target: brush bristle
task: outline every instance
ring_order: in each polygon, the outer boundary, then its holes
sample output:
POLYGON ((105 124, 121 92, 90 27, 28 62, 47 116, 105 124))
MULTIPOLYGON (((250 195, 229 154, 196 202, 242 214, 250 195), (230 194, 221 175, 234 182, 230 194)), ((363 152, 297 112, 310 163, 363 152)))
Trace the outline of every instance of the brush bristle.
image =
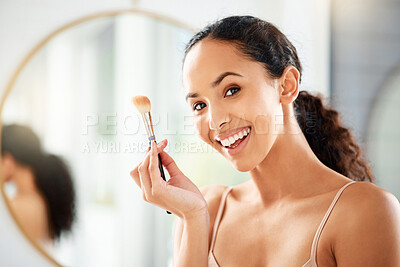
POLYGON ((136 108, 140 113, 145 113, 150 112, 151 108, 151 104, 149 99, 145 96, 141 96, 139 95, 132 98, 132 102, 136 108))

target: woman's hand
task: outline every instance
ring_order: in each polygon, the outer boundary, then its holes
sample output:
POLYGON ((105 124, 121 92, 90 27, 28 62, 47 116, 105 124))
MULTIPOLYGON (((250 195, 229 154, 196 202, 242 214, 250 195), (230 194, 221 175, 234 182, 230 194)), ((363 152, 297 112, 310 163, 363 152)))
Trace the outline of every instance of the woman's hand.
POLYGON ((143 199, 147 202, 151 203, 171 212, 183 219, 189 219, 197 216, 201 216, 208 213, 207 204, 202 194, 193 182, 185 176, 177 166, 174 160, 163 150, 167 144, 166 139, 159 143, 151 142, 152 146, 146 153, 144 159, 129 173, 139 187, 143 190, 143 199), (170 179, 166 182, 162 179, 158 165, 158 158, 157 153, 160 153, 162 163, 170 175, 170 179))

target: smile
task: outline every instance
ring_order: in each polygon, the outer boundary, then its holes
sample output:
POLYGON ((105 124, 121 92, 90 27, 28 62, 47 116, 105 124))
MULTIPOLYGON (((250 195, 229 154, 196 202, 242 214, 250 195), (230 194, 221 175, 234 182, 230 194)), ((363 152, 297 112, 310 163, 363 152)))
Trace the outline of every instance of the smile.
POLYGON ((242 141, 246 139, 246 138, 250 133, 251 129, 250 127, 246 127, 245 129, 240 130, 240 131, 233 134, 230 136, 222 138, 224 139, 220 139, 217 137, 216 139, 223 147, 232 149, 237 147, 242 141))

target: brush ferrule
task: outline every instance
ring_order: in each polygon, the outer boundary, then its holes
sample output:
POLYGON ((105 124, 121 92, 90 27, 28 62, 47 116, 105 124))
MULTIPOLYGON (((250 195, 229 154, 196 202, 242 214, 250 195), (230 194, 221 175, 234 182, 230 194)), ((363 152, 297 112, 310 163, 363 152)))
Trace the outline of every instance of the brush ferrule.
POLYGON ((144 124, 149 140, 150 141, 154 139, 155 139, 155 135, 153 130, 151 118, 150 112, 146 112, 148 113, 141 113, 144 124))

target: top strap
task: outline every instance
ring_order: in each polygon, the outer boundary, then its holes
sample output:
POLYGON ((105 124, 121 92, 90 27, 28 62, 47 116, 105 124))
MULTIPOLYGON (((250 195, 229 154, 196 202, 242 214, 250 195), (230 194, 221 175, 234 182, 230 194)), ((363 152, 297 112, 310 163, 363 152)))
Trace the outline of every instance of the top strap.
POLYGON ((231 190, 232 190, 233 186, 229 186, 223 191, 219 207, 216 218, 214 223, 212 237, 212 242, 210 248, 211 251, 213 251, 214 246, 215 242, 216 234, 217 231, 221 220, 225 205, 225 203, 227 196, 231 190))
POLYGON ((311 259, 313 263, 317 266, 316 261, 316 252, 317 246, 322 230, 324 227, 326 222, 334 207, 342 193, 348 186, 354 183, 356 183, 356 181, 351 181, 343 186, 337 193, 330 206, 325 215, 318 228, 313 240, 311 251, 311 259))

